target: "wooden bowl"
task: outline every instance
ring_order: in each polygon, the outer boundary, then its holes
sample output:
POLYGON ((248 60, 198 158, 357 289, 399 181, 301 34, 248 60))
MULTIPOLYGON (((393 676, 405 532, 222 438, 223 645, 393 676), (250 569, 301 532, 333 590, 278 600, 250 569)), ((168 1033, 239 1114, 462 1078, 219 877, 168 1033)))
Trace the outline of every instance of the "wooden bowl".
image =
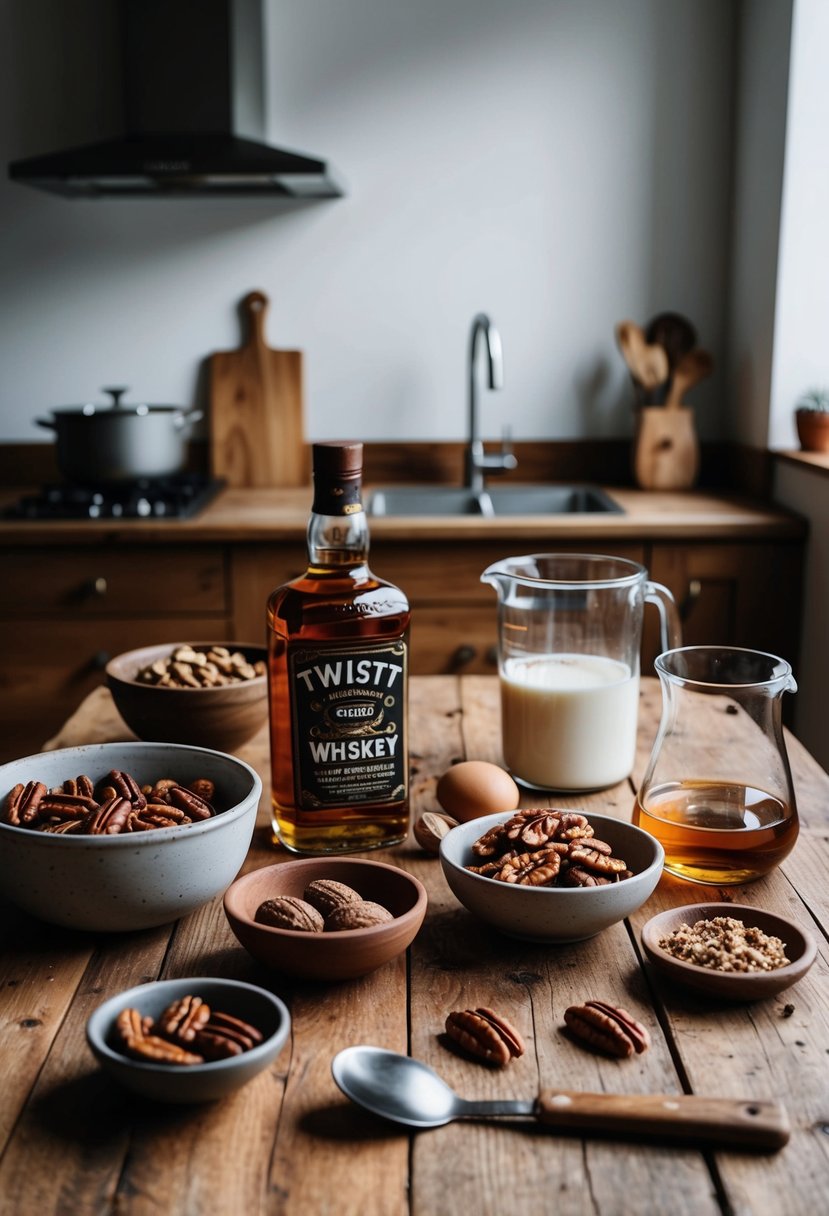
POLYGON ((426 913, 427 897, 423 885, 406 871, 384 863, 354 858, 311 858, 289 861, 255 870, 236 880, 225 893, 224 910, 233 933, 248 952, 268 968, 312 980, 335 981, 353 978, 369 973, 402 953, 416 936, 426 913), (355 889, 363 898, 384 905, 393 914, 393 921, 365 928, 339 931, 309 932, 276 928, 255 922, 256 909, 265 901, 285 894, 302 898, 307 885, 318 879, 331 879, 355 889))
POLYGON ((810 933, 791 920, 752 906, 729 903, 684 905, 654 916, 642 927, 641 940, 646 954, 657 970, 673 981, 712 997, 738 1001, 752 1001, 768 998, 781 992, 802 978, 815 960, 817 949, 816 941, 810 933), (697 920, 709 920, 717 917, 729 917, 740 920, 747 926, 756 927, 766 934, 780 938, 791 961, 788 965, 769 972, 724 972, 677 959, 658 945, 660 941, 684 923, 693 925, 697 920))
MULTIPOLYGON (((228 685, 200 688, 168 688, 137 682, 138 672, 158 659, 166 659, 181 643, 173 642, 125 652, 110 660, 106 668, 107 682, 117 709, 134 734, 141 740, 183 743, 232 752, 251 738, 265 723, 268 712, 266 675, 228 685)), ((251 663, 267 659, 265 646, 224 641, 189 643, 197 650, 206 650, 215 645, 241 651, 251 663)))

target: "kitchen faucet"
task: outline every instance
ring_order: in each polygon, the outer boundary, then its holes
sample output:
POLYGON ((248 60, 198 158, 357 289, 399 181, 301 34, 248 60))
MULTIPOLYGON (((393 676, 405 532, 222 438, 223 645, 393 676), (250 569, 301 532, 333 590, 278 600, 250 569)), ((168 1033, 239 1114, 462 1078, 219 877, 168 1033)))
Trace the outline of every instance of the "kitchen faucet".
POLYGON ((480 313, 474 317, 470 334, 468 368, 469 398, 469 422, 468 441, 465 456, 465 486, 474 495, 484 494, 484 473, 502 471, 515 468, 518 462, 505 438, 499 453, 492 455, 485 455, 483 442, 478 435, 476 369, 476 355, 479 336, 483 336, 486 343, 489 388, 493 390, 503 388, 503 368, 501 340, 497 329, 486 314, 480 313))

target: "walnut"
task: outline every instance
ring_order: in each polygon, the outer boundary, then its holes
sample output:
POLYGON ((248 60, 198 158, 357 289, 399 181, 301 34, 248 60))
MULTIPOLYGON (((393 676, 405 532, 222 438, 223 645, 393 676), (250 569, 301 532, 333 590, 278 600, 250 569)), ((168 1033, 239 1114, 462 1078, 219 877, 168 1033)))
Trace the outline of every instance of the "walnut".
POLYGON ((650 1045, 650 1033, 625 1009, 600 1001, 590 1000, 581 1005, 567 1007, 564 1013, 565 1023, 572 1037, 590 1049, 619 1058, 626 1058, 634 1054, 642 1054, 650 1045))
POLYGON ((324 924, 323 918, 319 911, 305 900, 292 896, 280 896, 265 901, 258 907, 254 918, 257 923, 270 927, 307 932, 321 932, 324 924))
POLYGON ((320 879, 312 882, 305 888, 304 899, 310 904, 325 918, 336 908, 344 904, 358 902, 362 897, 350 887, 335 880, 325 879, 320 879))
POLYGON ((475 1059, 497 1067, 504 1067, 514 1058, 520 1057, 525 1052, 525 1044, 520 1034, 505 1018, 486 1006, 472 1010, 454 1011, 447 1016, 445 1023, 446 1033, 450 1040, 475 1059))
POLYGON ((394 917, 384 906, 372 901, 360 900, 341 905, 333 910, 325 920, 324 927, 326 932, 358 929, 371 927, 392 921, 394 917))

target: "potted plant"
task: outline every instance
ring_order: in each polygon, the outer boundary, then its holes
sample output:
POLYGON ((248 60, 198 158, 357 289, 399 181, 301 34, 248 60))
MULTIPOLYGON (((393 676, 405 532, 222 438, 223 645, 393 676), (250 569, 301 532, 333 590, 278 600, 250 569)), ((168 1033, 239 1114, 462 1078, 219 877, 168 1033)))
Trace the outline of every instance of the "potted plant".
POLYGON ((798 401, 795 412, 796 427, 802 450, 829 453, 829 388, 814 388, 805 393, 798 401))

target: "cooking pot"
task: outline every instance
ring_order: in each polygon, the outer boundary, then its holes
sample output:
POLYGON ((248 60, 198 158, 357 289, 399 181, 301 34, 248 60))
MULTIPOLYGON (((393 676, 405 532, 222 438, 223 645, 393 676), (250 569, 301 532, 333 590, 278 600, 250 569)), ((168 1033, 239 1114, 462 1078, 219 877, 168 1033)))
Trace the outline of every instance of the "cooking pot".
POLYGON ((190 429, 203 415, 198 409, 188 411, 172 405, 124 404, 120 399, 128 390, 124 388, 104 388, 113 400, 109 403, 76 406, 54 409, 51 417, 35 419, 36 425, 55 431, 58 468, 64 477, 75 482, 99 484, 169 476, 181 471, 185 463, 190 429))

